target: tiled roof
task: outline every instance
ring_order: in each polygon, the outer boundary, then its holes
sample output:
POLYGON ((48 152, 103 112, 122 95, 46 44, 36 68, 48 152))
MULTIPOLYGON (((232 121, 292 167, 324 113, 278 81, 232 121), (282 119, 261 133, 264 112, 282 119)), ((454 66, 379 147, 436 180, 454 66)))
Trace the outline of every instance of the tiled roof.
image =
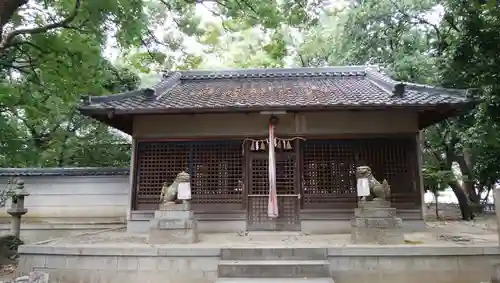
POLYGON ((0 168, 0 177, 11 177, 34 176, 101 176, 124 175, 129 175, 129 168, 121 168, 81 167, 74 167, 72 168, 0 168))
POLYGON ((440 88, 394 81, 373 66, 346 66, 344 67, 314 68, 233 70, 217 71, 185 71, 166 74, 159 84, 151 88, 108 96, 86 97, 80 109, 91 110, 113 110, 115 114, 196 111, 276 108, 280 109, 325 107, 366 107, 433 106, 443 104, 461 104, 467 102, 466 91, 440 88))

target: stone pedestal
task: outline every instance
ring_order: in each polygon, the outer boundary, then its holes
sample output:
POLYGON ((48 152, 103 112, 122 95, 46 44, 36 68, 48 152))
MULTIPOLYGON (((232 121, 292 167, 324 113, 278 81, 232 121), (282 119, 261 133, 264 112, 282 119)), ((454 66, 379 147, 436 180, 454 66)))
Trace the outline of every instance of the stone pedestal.
POLYGON ((500 283, 500 264, 495 264, 494 266, 493 264, 492 272, 491 276, 490 283, 500 283))
POLYGON ((161 204, 159 210, 155 211, 154 219, 150 220, 150 226, 148 243, 153 244, 188 244, 198 242, 198 236, 197 223, 193 216, 193 211, 192 211, 189 203, 177 204, 171 203, 173 204, 161 204))
MULTIPOLYGON (((498 227, 497 231, 499 242, 500 245, 500 188, 496 188, 495 190, 494 188, 494 202, 496 214, 497 222, 497 227, 498 227)), ((500 278, 499 279, 500 281, 500 278)))
POLYGON ((355 215, 351 220, 351 241, 355 244, 377 244, 381 245, 390 244, 404 244, 404 235, 401 227, 402 225, 402 220, 396 217, 396 208, 392 208, 389 202, 381 200, 368 201, 370 202, 363 201, 358 204, 358 208, 355 209, 355 215))

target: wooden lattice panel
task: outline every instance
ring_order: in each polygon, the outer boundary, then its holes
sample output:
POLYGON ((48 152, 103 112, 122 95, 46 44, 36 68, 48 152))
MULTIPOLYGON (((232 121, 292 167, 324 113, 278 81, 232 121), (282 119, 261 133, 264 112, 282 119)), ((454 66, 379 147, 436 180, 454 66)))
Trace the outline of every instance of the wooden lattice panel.
POLYGON ((354 208, 357 202, 356 195, 356 188, 354 148, 352 144, 341 141, 323 140, 306 140, 302 149, 303 163, 303 178, 302 182, 303 190, 303 205, 304 209, 323 208, 337 209, 350 208, 354 208))
POLYGON ((402 209, 419 209, 421 201, 419 189, 418 165, 416 156, 417 150, 416 139, 412 137, 406 138, 384 138, 360 140, 357 146, 357 158, 372 168, 372 172, 376 179, 380 181, 386 178, 391 186, 392 202, 394 207, 402 209))
POLYGON ((137 150, 137 172, 135 206, 136 210, 142 210, 155 209, 159 202, 159 198, 164 181, 170 184, 178 173, 188 168, 189 144, 175 143, 139 142, 137 150))
POLYGON ((233 208, 241 208, 243 189, 243 172, 242 168, 243 160, 241 142, 227 142, 200 142, 192 144, 191 166, 190 170, 192 177, 192 198, 192 202, 194 206, 204 207, 209 210, 213 205, 222 206, 229 206, 234 205, 233 208))
POLYGON ((192 198, 193 208, 202 210, 217 207, 235 208, 234 207, 242 208, 243 180, 241 141, 223 141, 189 142, 142 142, 138 143, 137 160, 137 171, 135 209, 140 210, 156 209, 158 203, 162 185, 165 181, 170 185, 180 171, 186 170, 191 174, 192 198))
POLYGON ((300 228, 299 213, 299 201, 297 195, 298 194, 295 180, 296 174, 296 165, 294 156, 285 156, 287 157, 277 158, 276 165, 276 180, 278 199, 278 207, 279 217, 275 219, 267 217, 269 191, 268 170, 268 160, 264 158, 254 159, 251 160, 251 171, 248 201, 247 226, 248 230, 297 230, 300 228))
POLYGON ((308 140, 304 142, 302 150, 303 156, 302 168, 303 172, 303 207, 307 209, 324 208, 336 209, 353 208, 357 206, 355 168, 360 165, 366 165, 370 166, 375 177, 380 181, 387 178, 393 193, 392 201, 394 206, 398 208, 416 209, 420 207, 420 199, 418 191, 418 182, 415 138, 409 138, 390 138, 343 140, 308 140))

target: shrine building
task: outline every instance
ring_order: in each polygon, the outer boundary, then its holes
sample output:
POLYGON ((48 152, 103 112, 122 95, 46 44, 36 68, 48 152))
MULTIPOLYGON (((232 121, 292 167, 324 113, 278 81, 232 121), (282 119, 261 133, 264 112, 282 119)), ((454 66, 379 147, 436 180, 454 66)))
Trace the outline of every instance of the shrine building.
POLYGON ((163 182, 171 183, 179 172, 186 171, 191 175, 192 205, 201 232, 222 232, 272 230, 288 230, 312 233, 348 233, 350 226, 349 221, 357 204, 355 168, 361 165, 370 166, 377 181, 388 179, 392 192, 391 202, 406 225, 423 224, 424 194, 421 167, 420 131, 433 124, 466 111, 472 104, 464 90, 447 89, 394 81, 374 66, 345 66, 322 68, 266 69, 208 71, 182 71, 165 74, 161 82, 153 87, 106 96, 85 96, 79 112, 128 134, 133 138, 131 168, 130 208, 127 218, 129 232, 147 232, 150 220, 158 206, 163 182), (276 148, 276 185, 279 218, 269 218, 267 212, 269 190, 268 165, 268 128, 270 119, 275 122, 276 148))

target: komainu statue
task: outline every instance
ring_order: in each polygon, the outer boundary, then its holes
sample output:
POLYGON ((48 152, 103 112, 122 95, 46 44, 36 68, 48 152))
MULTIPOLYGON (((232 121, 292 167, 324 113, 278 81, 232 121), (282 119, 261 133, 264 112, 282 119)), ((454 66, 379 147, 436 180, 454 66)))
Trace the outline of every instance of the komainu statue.
POLYGON ((166 204, 169 203, 174 203, 177 201, 177 197, 178 187, 180 183, 189 182, 190 182, 190 175, 184 171, 183 171, 178 174, 173 182, 170 186, 167 186, 167 182, 164 183, 162 189, 160 197, 160 203, 166 204))
POLYGON ((373 197, 373 200, 381 200, 390 201, 391 193, 390 186, 385 178, 382 183, 375 179, 369 166, 362 166, 358 167, 357 166, 356 175, 357 178, 367 178, 369 183, 370 193, 373 197))

